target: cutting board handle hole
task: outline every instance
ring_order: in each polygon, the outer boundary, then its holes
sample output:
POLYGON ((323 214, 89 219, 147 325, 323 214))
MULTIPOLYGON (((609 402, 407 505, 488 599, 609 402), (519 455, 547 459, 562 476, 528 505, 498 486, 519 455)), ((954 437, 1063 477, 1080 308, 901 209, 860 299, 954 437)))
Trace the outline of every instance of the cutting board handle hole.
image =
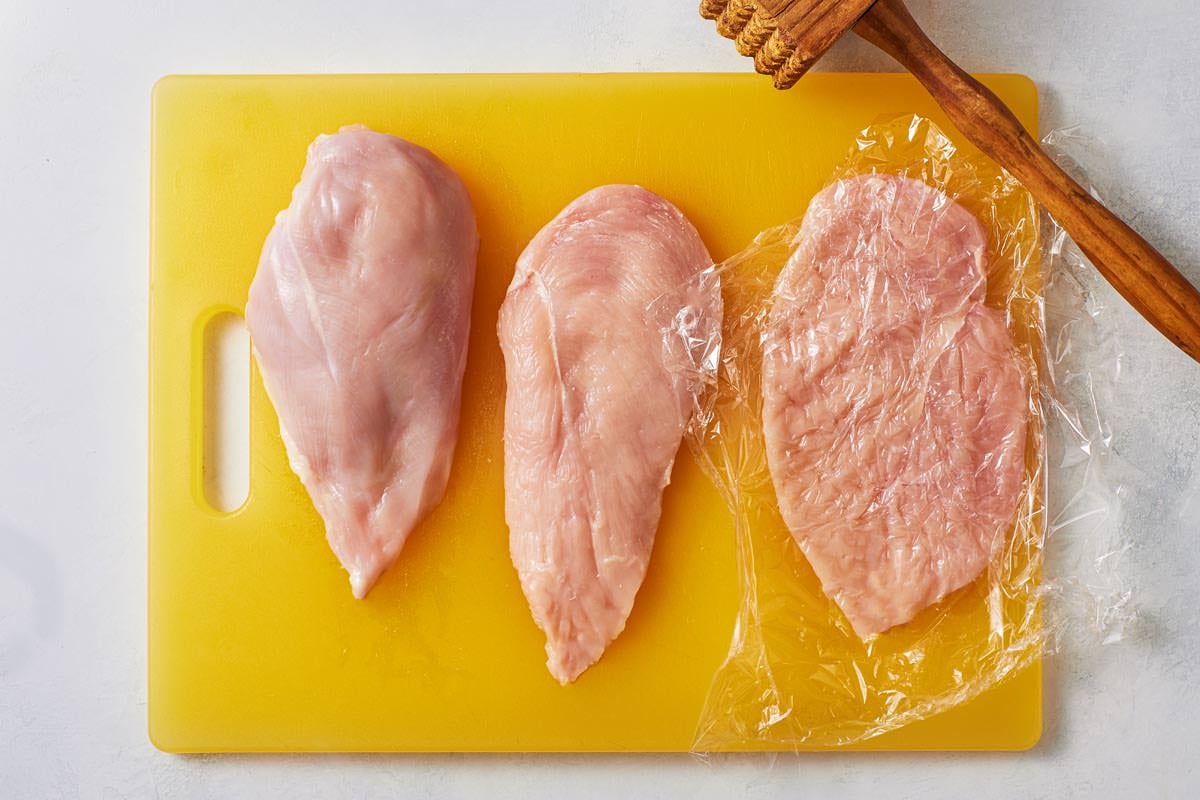
POLYGON ((250 341, 243 316, 230 312, 222 312, 213 316, 204 328, 204 359, 202 480, 205 499, 217 512, 232 512, 242 506, 248 498, 250 485, 250 341))

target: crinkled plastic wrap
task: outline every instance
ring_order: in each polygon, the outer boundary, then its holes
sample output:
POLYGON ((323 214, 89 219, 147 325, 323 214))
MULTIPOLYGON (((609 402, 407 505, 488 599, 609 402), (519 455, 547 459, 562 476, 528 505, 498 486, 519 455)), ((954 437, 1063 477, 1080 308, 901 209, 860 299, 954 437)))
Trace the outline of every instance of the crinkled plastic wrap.
MULTIPOLYGON (((719 346, 689 349, 710 354, 694 366, 709 382, 688 439, 735 518, 742 597, 729 654, 716 675, 696 733, 695 751, 854 744, 961 704, 1027 666, 1056 643, 1071 618, 1043 613, 1047 596, 1092 597, 1091 614, 1106 628, 1123 615, 1121 586, 1093 579, 1081 593, 1045 576, 1047 412, 1066 421, 1077 405, 1048 391, 1057 353, 1049 349, 1043 317, 1043 240, 1062 246, 1054 230, 1039 238, 1039 209, 1022 186, 988 159, 964 155, 927 119, 909 116, 867 128, 804 219, 763 232, 751 245, 701 278, 721 284, 726 316, 719 346), (917 260, 897 264, 896 253, 921 252, 917 260)), ((1079 448, 1085 462, 1092 433, 1075 413, 1079 448)), ((666 326, 665 337, 689 335, 681 326, 666 326)), ((1094 579, 1111 567, 1091 558, 1094 579)))

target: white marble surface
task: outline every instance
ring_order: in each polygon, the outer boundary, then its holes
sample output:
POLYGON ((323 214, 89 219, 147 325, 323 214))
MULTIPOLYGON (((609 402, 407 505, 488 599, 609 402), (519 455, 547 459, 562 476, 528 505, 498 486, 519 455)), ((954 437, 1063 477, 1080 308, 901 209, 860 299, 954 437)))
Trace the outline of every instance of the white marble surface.
MULTIPOLYGON (((0 795, 7 797, 529 797, 541 795, 722 798, 859 796, 1186 797, 1200 792, 1200 616, 1194 599, 1200 572, 1200 370, 1120 304, 1114 308, 1112 329, 1126 351, 1121 379, 1112 389, 1112 445, 1121 467, 1122 528, 1135 544, 1127 559, 1144 620, 1122 645, 1051 662, 1044 742, 1030 753, 1002 755, 840 754, 775 758, 721 758, 706 766, 688 757, 174 757, 155 752, 145 736, 145 362, 149 87, 167 72, 742 70, 747 66, 696 14, 692 0, 446 2, 262 2, 257 0, 61 2, 10 0, 0 6, 0 215, 4 287, 0 294, 0 762, 0 795)), ((1200 283, 1200 50, 1200 19, 1191 0, 954 0, 912 0, 913 9, 935 39, 972 70, 1026 72, 1041 85, 1046 127, 1076 124, 1107 143, 1089 162, 1112 204, 1200 283)), ((892 70, 887 58, 848 40, 826 58, 823 69, 892 70)))

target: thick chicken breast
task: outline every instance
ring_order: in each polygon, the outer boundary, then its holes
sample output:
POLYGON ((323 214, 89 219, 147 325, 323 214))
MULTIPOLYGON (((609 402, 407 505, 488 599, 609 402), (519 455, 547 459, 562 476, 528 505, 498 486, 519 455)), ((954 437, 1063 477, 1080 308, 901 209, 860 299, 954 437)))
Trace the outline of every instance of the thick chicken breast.
POLYGON ((255 356, 277 415, 290 462, 324 520, 329 544, 348 573, 354 596, 363 597, 399 553, 411 531, 443 496, 456 443, 478 240, 470 198, 459 176, 427 150, 399 138, 352 126, 314 141, 290 206, 279 214, 266 240, 245 310, 255 356))

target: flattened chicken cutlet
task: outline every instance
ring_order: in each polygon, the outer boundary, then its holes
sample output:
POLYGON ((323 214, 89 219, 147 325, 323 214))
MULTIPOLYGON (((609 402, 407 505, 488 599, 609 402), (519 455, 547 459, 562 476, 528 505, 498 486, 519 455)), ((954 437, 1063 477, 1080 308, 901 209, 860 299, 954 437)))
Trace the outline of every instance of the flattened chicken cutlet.
POLYGON ((836 182, 815 197, 804 219, 795 252, 778 277, 764 341, 763 420, 769 465, 783 518, 823 584, 861 638, 910 621, 918 612, 975 579, 987 565, 1012 518, 1022 487, 1027 418, 1025 379, 1002 314, 984 306, 987 240, 983 227, 967 210, 922 182, 888 175, 872 175, 836 182))

